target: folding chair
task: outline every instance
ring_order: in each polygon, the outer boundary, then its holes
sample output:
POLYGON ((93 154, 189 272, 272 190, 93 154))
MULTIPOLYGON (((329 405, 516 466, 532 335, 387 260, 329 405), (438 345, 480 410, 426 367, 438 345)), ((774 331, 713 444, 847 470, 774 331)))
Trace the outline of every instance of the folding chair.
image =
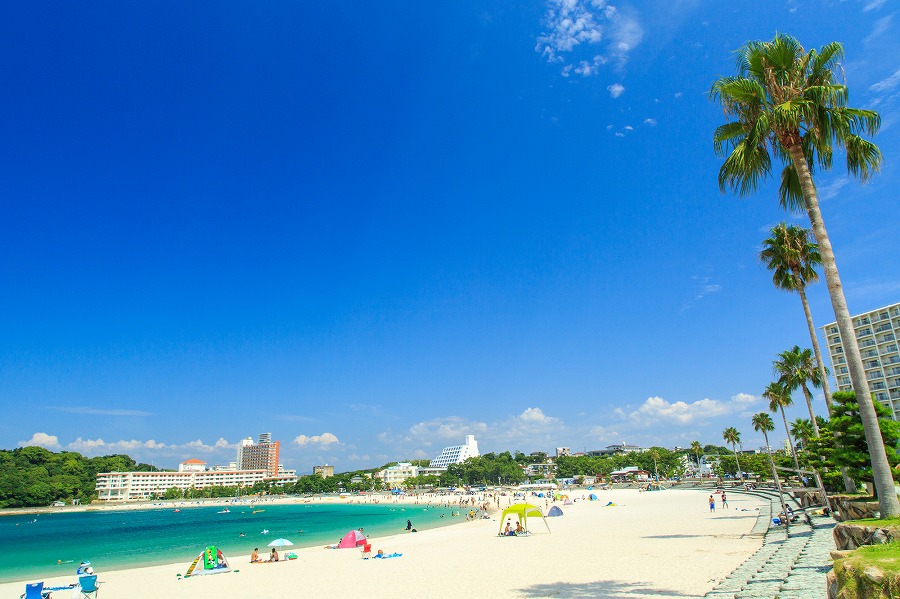
POLYGON ((79 587, 82 599, 96 599, 99 589, 99 583, 97 581, 97 575, 79 576, 79 587))
POLYGON ((21 595, 21 599, 50 599, 50 591, 43 591, 44 582, 39 582, 35 583, 26 584, 26 590, 25 594, 21 595))
POLYGON ((367 543, 365 543, 361 548, 361 554, 363 558, 363 559, 367 559, 371 554, 371 550, 372 548, 371 544, 367 543))

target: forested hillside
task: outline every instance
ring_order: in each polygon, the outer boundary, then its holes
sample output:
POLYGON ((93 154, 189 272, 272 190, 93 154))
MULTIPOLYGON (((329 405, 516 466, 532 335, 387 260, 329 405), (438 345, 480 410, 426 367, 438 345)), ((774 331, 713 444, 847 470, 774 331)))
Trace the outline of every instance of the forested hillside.
POLYGON ((147 464, 139 464, 127 455, 115 455, 87 458, 76 452, 63 452, 55 453, 41 447, 32 446, 9 450, 0 450, 0 507, 33 507, 46 506, 57 500, 68 501, 78 499, 86 503, 94 497, 97 472, 124 471, 149 471, 157 469, 147 464))

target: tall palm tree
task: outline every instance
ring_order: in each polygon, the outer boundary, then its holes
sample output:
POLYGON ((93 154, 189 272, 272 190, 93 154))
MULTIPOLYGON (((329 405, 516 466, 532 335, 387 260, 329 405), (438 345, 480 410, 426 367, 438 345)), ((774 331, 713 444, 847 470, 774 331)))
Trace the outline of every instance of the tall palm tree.
POLYGON ((723 437, 726 442, 731 443, 736 460, 739 475, 742 483, 744 483, 744 478, 738 457, 738 454, 736 450, 736 446, 741 440, 739 431, 733 427, 728 427, 723 432, 723 437))
POLYGON ((653 461, 654 465, 655 474, 657 486, 659 484, 658 463, 660 456, 659 450, 654 449, 649 450, 649 454, 653 461))
POLYGON ((807 285, 818 280, 816 269, 822 263, 817 244, 811 240, 810 230, 794 225, 788 226, 783 222, 771 229, 771 236, 764 241, 760 257, 769 271, 773 271, 773 282, 776 287, 788 291, 797 291, 800 297, 806 319, 812 345, 829 416, 831 415, 831 395, 824 364, 805 290, 807 285))
POLYGON ((771 412, 776 413, 780 411, 783 419, 788 442, 795 465, 798 477, 800 476, 800 468, 794 444, 788 426, 785 413, 784 408, 793 404, 789 391, 781 382, 773 382, 768 385, 762 393, 762 397, 769 400, 769 408, 771 412))
POLYGON ((795 345, 792 349, 779 353, 779 359, 773 362, 774 370, 780 381, 787 390, 791 392, 797 389, 801 389, 807 404, 815 437, 819 437, 819 431, 812 405, 813 398, 807 384, 809 383, 816 387, 821 386, 821 379, 810 349, 801 349, 795 345))
POLYGON ((791 435, 796 439, 800 439, 804 450, 807 448, 809 439, 818 435, 814 434, 813 428, 809 420, 798 418, 790 424, 790 429, 791 435))
POLYGON ((859 134, 874 135, 881 125, 878 112, 847 107, 848 89, 838 79, 839 60, 843 57, 843 46, 835 41, 809 53, 791 36, 779 34, 770 42, 749 42, 738 51, 738 75, 718 79, 711 88, 711 96, 722 104, 726 117, 735 119, 717 128, 714 137, 714 150, 725 159, 718 176, 721 191, 730 188, 740 195, 750 194, 772 171, 772 153, 784 164, 780 197, 783 207, 806 211, 821 255, 823 268, 853 387, 857 397, 882 518, 900 516, 900 508, 856 338, 830 240, 824 223, 812 174, 815 167, 831 168, 835 145, 845 150, 848 171, 865 182, 881 168, 882 156, 877 146, 859 134))
POLYGON ((695 455, 697 459, 697 471, 699 475, 700 469, 700 454, 702 450, 702 447, 699 441, 693 441, 691 444, 691 449, 695 455))
POLYGON ((774 424, 771 417, 765 412, 756 413, 752 418, 753 429, 763 433, 766 445, 767 452, 769 459, 775 484, 778 490, 782 505, 782 513, 787 513, 784 504, 781 483, 774 464, 770 446, 768 440, 767 433, 774 430, 774 424))

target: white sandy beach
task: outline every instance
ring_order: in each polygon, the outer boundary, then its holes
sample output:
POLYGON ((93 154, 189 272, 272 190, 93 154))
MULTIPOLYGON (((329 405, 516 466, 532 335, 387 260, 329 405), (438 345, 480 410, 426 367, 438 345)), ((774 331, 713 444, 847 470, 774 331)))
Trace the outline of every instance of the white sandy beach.
MULTIPOLYGON (((499 512, 490 520, 479 520, 412 534, 370 539, 373 551, 404 554, 395 559, 362 559, 359 550, 327 550, 319 547, 297 550, 300 559, 274 564, 250 565, 248 556, 227 556, 237 572, 179 580, 190 564, 184 563, 99 573, 100 597, 141 599, 181 597, 196 599, 326 596, 405 597, 606 597, 701 597, 762 545, 762 538, 747 536, 757 519, 759 500, 735 494, 729 496, 730 509, 709 514, 706 492, 681 490, 641 493, 635 490, 597 491, 600 501, 561 506, 566 515, 547 519, 552 532, 548 534, 539 520, 528 520, 534 534, 526 537, 498 537, 499 512), (610 500, 616 507, 603 506, 610 500)), ((19 597, 28 581, 0 584, 0 597, 19 597)), ((74 575, 44 580, 49 587, 74 583, 74 575)), ((53 593, 55 599, 71 597, 70 591, 53 593)))

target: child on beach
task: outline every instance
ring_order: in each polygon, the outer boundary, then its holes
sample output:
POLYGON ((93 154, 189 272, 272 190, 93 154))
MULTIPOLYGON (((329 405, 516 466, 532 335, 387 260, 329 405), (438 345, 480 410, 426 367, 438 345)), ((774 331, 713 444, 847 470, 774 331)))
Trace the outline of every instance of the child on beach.
POLYGON ((715 510, 715 500, 713 495, 709 495, 709 508, 711 513, 716 511, 715 510))

